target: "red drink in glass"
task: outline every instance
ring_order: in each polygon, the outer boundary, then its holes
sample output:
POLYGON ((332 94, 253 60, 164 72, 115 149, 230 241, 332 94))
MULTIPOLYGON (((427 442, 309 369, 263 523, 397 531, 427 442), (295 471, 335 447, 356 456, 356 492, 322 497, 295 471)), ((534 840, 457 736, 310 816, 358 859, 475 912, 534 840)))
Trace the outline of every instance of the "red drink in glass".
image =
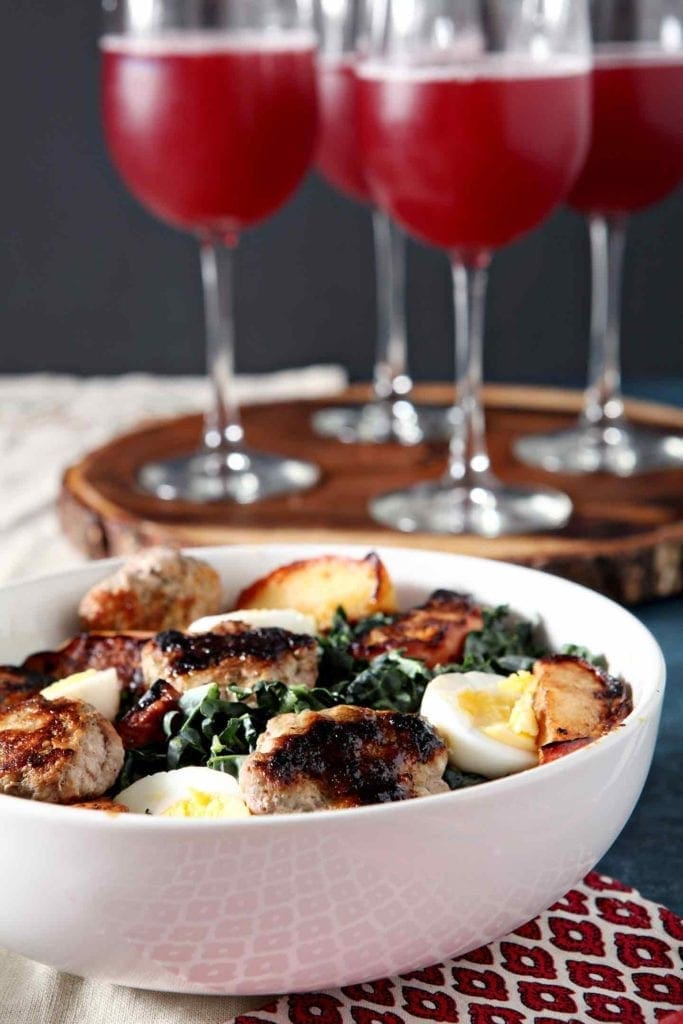
POLYGON ((337 59, 321 58, 318 63, 318 81, 320 112, 319 134, 316 161, 317 167, 329 183, 348 196, 357 200, 369 202, 371 197, 363 169, 360 139, 358 83, 356 72, 357 58, 351 54, 337 59))
POLYGON ((607 215, 622 214, 653 204, 675 189, 683 177, 683 58, 680 53, 668 57, 661 51, 616 44, 597 49, 593 79, 593 136, 588 156, 581 174, 569 197, 570 204, 580 211, 607 215))
POLYGON ((590 83, 587 64, 582 59, 556 59, 551 66, 492 57, 456 68, 406 68, 369 64, 362 67, 360 84, 363 149, 370 179, 378 200, 415 235, 446 250, 475 253, 495 249, 538 224, 565 197, 583 162, 589 141, 588 98, 590 83))
POLYGON ((103 38, 103 116, 108 146, 121 176, 135 196, 161 219, 182 227, 226 237, 268 216, 286 200, 306 173, 315 144, 316 123, 314 42, 310 35, 282 34, 279 39, 247 38, 215 32, 165 34, 148 39, 120 36, 103 38))

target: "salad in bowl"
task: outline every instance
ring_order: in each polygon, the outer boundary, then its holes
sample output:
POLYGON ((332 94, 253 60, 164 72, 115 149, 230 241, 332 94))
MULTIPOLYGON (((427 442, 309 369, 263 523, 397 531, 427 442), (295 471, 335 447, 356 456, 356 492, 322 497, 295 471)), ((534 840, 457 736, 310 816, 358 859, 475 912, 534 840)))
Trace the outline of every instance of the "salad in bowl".
POLYGON ((526 922, 566 892, 597 863, 623 827, 641 791, 652 757, 663 693, 664 665, 656 641, 630 613, 602 596, 556 577, 514 565, 410 548, 367 549, 330 543, 224 547, 189 552, 151 551, 126 562, 97 563, 0 587, 0 946, 69 972, 138 987, 180 992, 254 994, 326 988, 406 972, 480 946, 526 922))
POLYGON ((517 615, 505 604, 490 607, 458 589, 438 588, 414 606, 399 610, 392 576, 376 552, 359 557, 326 553, 279 566, 243 588, 231 608, 223 608, 220 577, 207 561, 167 548, 155 548, 134 556, 88 590, 78 604, 81 631, 55 649, 30 654, 19 666, 0 666, 0 792, 87 809, 193 818, 224 818, 341 809, 444 793, 540 766, 580 749, 618 728, 634 708, 628 682, 609 673, 605 657, 568 643, 553 651, 538 624, 517 615))

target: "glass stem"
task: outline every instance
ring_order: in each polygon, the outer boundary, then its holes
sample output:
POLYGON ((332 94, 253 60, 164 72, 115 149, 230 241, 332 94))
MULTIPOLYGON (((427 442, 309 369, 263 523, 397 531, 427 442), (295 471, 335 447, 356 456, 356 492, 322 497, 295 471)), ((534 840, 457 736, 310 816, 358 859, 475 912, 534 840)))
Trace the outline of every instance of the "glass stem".
POLYGON ((589 224, 591 254, 592 282, 589 370, 588 383, 584 399, 583 420, 588 425, 600 428, 619 426, 623 418, 624 408, 621 389, 620 338, 620 320, 622 289, 622 275, 626 225, 623 219, 609 219, 599 216, 591 216, 589 224))
POLYGON ((233 280, 234 247, 211 238, 202 238, 200 242, 201 267, 204 297, 207 347, 207 368, 213 392, 213 404, 205 415, 203 435, 205 448, 210 451, 241 449, 244 436, 234 385, 234 356, 235 342, 233 280))
POLYGON ((487 487, 491 484, 490 463, 486 445, 485 418, 481 395, 483 364, 483 343, 485 304, 489 259, 486 255, 472 261, 465 262, 456 257, 452 264, 455 322, 456 400, 454 414, 454 432, 451 440, 448 473, 453 482, 468 487, 487 487))
POLYGON ((406 243, 404 234, 387 215, 378 210, 373 210, 373 227, 375 251, 377 306, 377 340, 375 358, 373 386, 375 399, 382 402, 391 402, 410 394, 412 383, 407 371, 407 336, 405 306, 405 285, 406 243))

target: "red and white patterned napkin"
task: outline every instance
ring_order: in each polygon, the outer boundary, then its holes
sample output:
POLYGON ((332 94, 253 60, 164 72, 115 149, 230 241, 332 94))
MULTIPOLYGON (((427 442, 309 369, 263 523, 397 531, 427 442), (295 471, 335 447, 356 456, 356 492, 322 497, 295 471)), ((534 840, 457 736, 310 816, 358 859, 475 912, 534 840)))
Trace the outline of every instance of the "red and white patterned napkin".
POLYGON ((645 899, 629 887, 593 872, 545 913, 504 938, 452 960, 404 975, 313 994, 294 994, 277 999, 254 1012, 236 1017, 233 1024, 420 1024, 427 1021, 449 1024, 588 1024, 592 1022, 618 1022, 622 1024, 683 1024, 683 918, 645 899))

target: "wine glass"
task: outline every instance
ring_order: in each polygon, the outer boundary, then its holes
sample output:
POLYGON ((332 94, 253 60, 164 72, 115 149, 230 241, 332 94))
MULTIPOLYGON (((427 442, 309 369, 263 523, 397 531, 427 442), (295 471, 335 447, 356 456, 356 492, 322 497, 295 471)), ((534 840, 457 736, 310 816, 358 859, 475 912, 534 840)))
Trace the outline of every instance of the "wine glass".
MULTIPOLYGON (((372 212, 377 298, 377 334, 373 375, 373 400, 367 404, 325 407, 313 416, 313 428, 320 436, 333 437, 347 443, 380 443, 394 440, 404 444, 415 444, 426 438, 448 437, 452 428, 448 409, 435 406, 417 406, 412 400, 413 383, 408 371, 405 305, 406 241, 403 233, 382 210, 375 207, 372 212)), ((373 201, 362 158, 359 126, 357 67, 363 48, 371 0, 318 0, 318 15, 320 45, 318 63, 320 126, 316 166, 328 183, 350 199, 370 205, 373 201)))
POLYGON ((232 274, 235 249, 242 231, 269 216, 287 200, 305 175, 313 156, 317 126, 314 29, 308 1, 291 0, 104 0, 105 32, 101 40, 103 121, 110 154, 127 187, 144 206, 165 222, 195 234, 199 241, 205 305, 208 365, 213 391, 213 407, 206 413, 201 452, 145 465, 139 472, 139 485, 161 498, 200 501, 227 499, 246 504, 271 495, 308 488, 318 480, 318 468, 309 462, 252 451, 246 447, 234 387, 234 319, 232 274))
POLYGON ((522 461, 548 470, 575 473, 602 471, 623 476, 645 471, 683 465, 683 437, 630 424, 625 418, 621 386, 620 343, 620 312, 622 293, 622 266, 628 215, 657 202, 673 191, 683 179, 683 0, 593 0, 591 7, 594 48, 592 143, 583 170, 568 199, 571 206, 588 217, 592 267, 592 304, 588 382, 578 426, 562 431, 519 438, 514 450, 522 461))
POLYGON ((363 152, 373 192, 382 206, 415 236, 445 250, 452 260, 456 330, 457 417, 451 441, 448 469, 444 479, 373 499, 370 510, 376 520, 405 531, 471 532, 489 536, 562 527, 572 512, 568 496, 544 487, 512 487, 500 482, 491 472, 480 393, 487 270, 493 251, 539 224, 568 193, 586 155, 590 123, 590 44, 586 0, 406 0, 382 0, 374 8, 368 53, 359 69, 363 152))

